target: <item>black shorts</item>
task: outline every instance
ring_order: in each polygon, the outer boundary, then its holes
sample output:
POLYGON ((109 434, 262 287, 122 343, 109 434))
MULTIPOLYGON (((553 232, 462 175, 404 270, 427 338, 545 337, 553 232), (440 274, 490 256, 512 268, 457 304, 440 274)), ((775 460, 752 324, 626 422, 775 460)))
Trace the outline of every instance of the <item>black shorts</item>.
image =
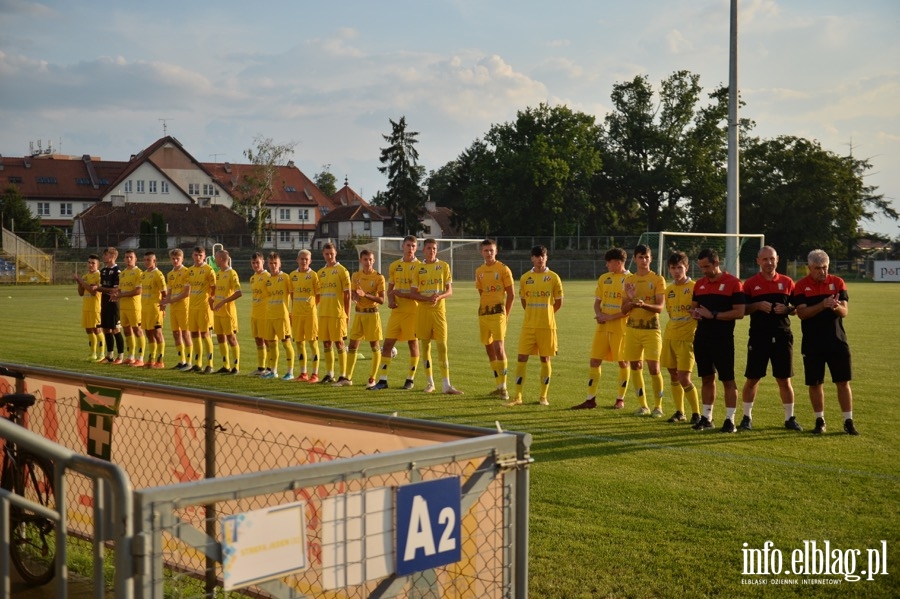
POLYGON ((850 348, 848 344, 836 340, 824 348, 817 348, 812 352, 804 353, 803 358, 806 386, 815 386, 824 384, 826 364, 830 373, 833 383, 840 383, 852 380, 852 369, 850 348))
POLYGON ((735 377, 734 367, 735 355, 733 334, 725 336, 715 337, 695 337, 694 344, 694 351, 699 377, 718 375, 719 381, 733 381, 735 377))
POLYGON ((119 307, 118 303, 112 302, 101 304, 101 327, 105 330, 113 330, 118 328, 120 323, 119 312, 119 307))
POLYGON ((749 379, 760 379, 766 376, 767 367, 770 360, 772 365, 772 373, 775 378, 784 379, 794 376, 793 367, 793 334, 782 335, 772 337, 749 338, 745 377, 749 379))

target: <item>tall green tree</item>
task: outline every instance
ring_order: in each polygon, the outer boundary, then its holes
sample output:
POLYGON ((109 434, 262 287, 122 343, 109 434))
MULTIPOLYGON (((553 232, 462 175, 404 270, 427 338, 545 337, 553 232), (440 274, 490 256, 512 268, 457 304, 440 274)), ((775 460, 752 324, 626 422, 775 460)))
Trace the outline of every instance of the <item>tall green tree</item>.
POLYGON ((234 210, 246 218, 256 247, 262 247, 267 229, 270 225, 271 212, 267 205, 273 194, 276 185, 283 185, 283 181, 278 181, 278 167, 285 165, 288 159, 293 153, 296 142, 277 144, 270 138, 255 136, 254 147, 244 151, 244 155, 253 167, 239 181, 234 191, 234 210))
POLYGON ((384 166, 378 168, 379 172, 386 175, 388 179, 387 188, 381 199, 394 217, 401 216, 406 234, 419 232, 419 214, 426 198, 421 186, 425 168, 418 165, 418 152, 415 146, 418 142, 418 132, 408 131, 405 115, 396 122, 389 119, 392 128, 390 135, 381 135, 389 146, 381 148, 380 161, 384 166))
POLYGON ((449 188, 457 203, 462 196, 468 230, 489 235, 545 235, 574 233, 596 210, 592 187, 594 179, 602 166, 598 145, 600 131, 593 116, 573 111, 569 107, 541 105, 518 112, 515 121, 492 126, 482 141, 478 140, 459 156, 451 171, 456 169, 449 188))
POLYGON ((824 249, 834 259, 852 258, 856 242, 861 235, 860 223, 880 215, 897 220, 898 214, 887 200, 865 181, 865 175, 872 168, 869 161, 851 156, 840 156, 822 148, 818 142, 792 136, 782 136, 772 139, 750 139, 745 142, 741 157, 740 202, 741 203, 741 231, 765 233, 767 242, 777 248, 780 255, 790 258, 804 258, 811 249, 824 249))
POLYGON ((17 186, 9 185, 4 190, 2 195, 0 195, 0 219, 3 227, 12 230, 14 225, 15 232, 27 232, 32 233, 40 231, 41 227, 40 219, 32 215, 20 190, 17 186))
POLYGON ((638 217, 641 221, 622 223, 634 231, 687 230, 693 228, 692 216, 701 221, 708 213, 724 209, 726 141, 727 94, 721 90, 713 92, 707 105, 701 103, 702 89, 697 75, 681 70, 661 81, 658 93, 654 92, 647 76, 637 76, 631 81, 614 84, 612 95, 613 111, 606 115, 601 143, 604 168, 603 193, 630 218, 638 217))
POLYGON ((316 185, 326 196, 330 197, 334 196, 337 191, 337 180, 334 174, 331 173, 331 164, 326 164, 322 166, 322 170, 314 175, 313 181, 316 185))

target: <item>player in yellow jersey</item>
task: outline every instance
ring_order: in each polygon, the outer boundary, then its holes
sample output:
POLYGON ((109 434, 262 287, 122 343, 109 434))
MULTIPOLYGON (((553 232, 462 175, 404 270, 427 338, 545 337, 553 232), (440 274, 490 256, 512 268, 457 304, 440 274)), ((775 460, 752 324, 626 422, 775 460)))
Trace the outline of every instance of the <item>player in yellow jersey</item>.
POLYGON ((424 390, 427 394, 435 390, 431 358, 430 344, 433 339, 437 347, 439 366, 442 376, 442 393, 450 395, 459 395, 463 393, 451 385, 449 371, 449 360, 447 343, 448 331, 445 300, 452 295, 452 276, 449 264, 437 258, 437 240, 428 238, 424 243, 424 255, 418 274, 411 287, 410 297, 419 301, 416 332, 425 360, 426 385, 424 390))
POLYGON ((159 369, 164 368, 165 341, 162 329, 165 316, 165 304, 161 303, 165 300, 167 293, 166 278, 158 268, 156 255, 152 250, 144 253, 144 261, 145 269, 142 275, 141 312, 141 322, 147 344, 145 367, 159 369))
POLYGON ((222 358, 223 368, 227 368, 227 374, 235 375, 239 373, 240 348, 237 340, 238 326, 237 311, 235 301, 242 296, 239 279, 237 274, 232 267, 230 254, 225 250, 218 250, 215 256, 215 262, 219 269, 215 276, 214 301, 212 308, 214 329, 222 358))
POLYGON ((382 338, 382 327, 378 307, 385 302, 385 286, 384 277, 374 269, 374 255, 369 249, 363 249, 359 255, 360 269, 351 276, 351 300, 356 304, 353 321, 349 336, 347 376, 345 380, 338 380, 334 386, 351 386, 360 343, 363 339, 369 340, 373 358, 366 388, 373 387, 380 364, 381 353, 380 342, 382 338))
POLYGON ((132 250, 127 250, 124 254, 126 268, 120 272, 119 287, 115 295, 120 307, 120 317, 125 337, 127 358, 122 363, 140 368, 144 365, 145 340, 141 328, 141 284, 142 272, 136 265, 136 253, 132 250))
POLYGON ((292 381, 294 377, 293 370, 295 355, 294 347, 291 338, 291 324, 290 320, 291 308, 292 287, 289 275, 281 270, 281 258, 277 251, 272 251, 268 255, 269 276, 266 280, 266 320, 265 337, 267 356, 267 369, 259 378, 274 379, 279 377, 278 372, 279 353, 278 344, 280 342, 285 351, 287 368, 283 380, 292 381))
POLYGON ((346 379, 346 354, 344 350, 344 339, 347 335, 351 295, 350 284, 350 275, 346 268, 337 262, 337 254, 335 246, 329 242, 323 246, 322 254, 326 264, 318 271, 319 289, 318 303, 319 331, 323 344, 326 373, 320 383, 336 383, 341 376, 346 379), (337 359, 339 376, 335 378, 335 359, 334 352, 338 354, 337 359))
POLYGON ((523 392, 527 363, 530 355, 538 355, 541 363, 541 376, 539 405, 549 405, 548 394, 552 372, 551 359, 558 351, 557 329, 555 315, 563 305, 563 288, 559 276, 547 267, 547 250, 545 246, 539 245, 532 248, 531 253, 532 269, 520 277, 519 295, 521 304, 525 312, 518 348, 516 371, 515 396, 513 400, 505 405, 509 407, 523 404, 523 392))
POLYGON ((78 285, 78 294, 83 298, 82 305, 82 324, 88 337, 88 341, 90 353, 87 361, 97 361, 103 357, 103 335, 101 325, 101 298, 100 285, 101 279, 99 269, 100 258, 95 253, 88 256, 87 265, 88 271, 83 277, 76 274, 72 276, 78 285))
POLYGON ((414 235, 407 235, 402 242, 403 257, 391 263, 387 277, 387 298, 388 306, 391 310, 382 351, 382 360, 379 381, 370 389, 379 390, 388 388, 388 369, 396 353, 395 345, 398 340, 408 342, 410 356, 408 375, 403 389, 412 389, 414 385, 414 375, 419 362, 419 347, 416 334, 418 303, 410 296, 412 283, 421 264, 415 255, 417 249, 418 241, 414 235))
POLYGON ((183 250, 176 248, 169 251, 169 256, 172 266, 166 278, 168 293, 161 303, 161 307, 169 310, 170 324, 178 360, 173 370, 184 370, 190 368, 190 359, 192 348, 190 333, 188 327, 188 320, 190 297, 189 269, 183 265, 184 255, 183 250))
POLYGON ((672 423, 685 421, 684 400, 687 397, 692 409, 691 424, 696 424, 700 420, 699 394, 691 379, 691 375, 695 362, 693 346, 694 335, 697 325, 692 312, 692 301, 695 282, 687 274, 689 266, 689 258, 684 252, 674 251, 667 260, 669 274, 673 281, 666 289, 665 297, 668 320, 663 337, 663 344, 660 359, 660 365, 669 371, 675 412, 667 421, 672 423))
POLYGON ((292 272, 290 276, 293 290, 291 320, 293 337, 297 347, 297 359, 300 371, 295 381, 299 382, 318 383, 318 373, 319 360, 318 341, 318 321, 317 298, 319 293, 318 274, 311 268, 312 256, 309 250, 303 249, 298 252, 297 259, 298 268, 292 272))
POLYGON ((625 341, 625 358, 630 362, 631 376, 640 404, 635 415, 663 417, 662 404, 664 378, 660 370, 659 359, 662 343, 659 315, 665 307, 665 278, 651 271, 652 254, 650 248, 642 243, 634 249, 634 259, 637 267, 635 273, 627 277, 625 284, 625 296, 623 300, 623 310, 627 315, 625 341), (645 360, 650 373, 655 405, 652 413, 646 401, 643 379, 643 364, 645 360))
POLYGON ((265 373, 267 365, 267 351, 265 342, 266 316, 267 307, 266 300, 266 283, 270 273, 265 268, 265 258, 261 252, 254 252, 251 256, 250 262, 253 273, 250 278, 251 295, 252 299, 250 321, 251 335, 254 339, 256 345, 257 361, 257 369, 250 372, 250 376, 260 376, 265 373))
POLYGON ((188 326, 192 340, 193 353, 191 357, 191 368, 184 370, 201 374, 211 374, 213 370, 213 346, 210 332, 213 322, 212 311, 213 291, 215 287, 215 273, 206 260, 206 252, 204 247, 194 247, 192 254, 193 265, 188 270, 188 282, 190 286, 190 299, 188 319, 188 326))
POLYGON ((587 397, 585 401, 572 407, 572 409, 596 409, 596 395, 600 377, 602 362, 618 362, 619 369, 618 386, 618 393, 613 409, 620 409, 624 407, 624 398, 629 379, 628 363, 624 359, 624 347, 626 315, 622 310, 625 280, 630 274, 624 266, 628 255, 623 248, 612 248, 605 253, 607 272, 598 278, 593 309, 597 325, 594 332, 590 355, 587 397))
POLYGON ((497 249, 496 241, 486 238, 481 244, 481 254, 485 262, 475 270, 475 285, 479 295, 479 329, 481 342, 484 346, 492 369, 496 388, 490 393, 506 400, 510 399, 507 387, 508 360, 505 350, 505 340, 509 315, 514 302, 515 294, 512 273, 506 265, 496 259, 497 249))

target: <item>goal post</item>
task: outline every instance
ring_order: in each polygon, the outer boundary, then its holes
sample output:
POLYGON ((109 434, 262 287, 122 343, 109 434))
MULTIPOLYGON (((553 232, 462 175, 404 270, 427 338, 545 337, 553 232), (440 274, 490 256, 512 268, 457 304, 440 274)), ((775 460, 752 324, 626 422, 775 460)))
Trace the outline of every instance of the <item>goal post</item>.
MULTIPOLYGON (((483 261, 480 251, 483 239, 461 238, 436 238, 438 245, 438 258, 450 264, 451 272, 454 280, 474 280, 474 271, 483 261)), ((403 256, 403 237, 380 237, 367 244, 358 246, 357 250, 368 249, 375 254, 375 268, 384 275, 393 261, 403 256)), ((420 238, 418 242, 417 255, 421 260, 421 255, 424 239, 420 238)))
POLYGON ((704 248, 711 248, 716 250, 720 256, 722 269, 742 279, 749 277, 757 271, 756 258, 759 251, 765 244, 765 234, 742 234, 664 231, 656 233, 642 233, 639 243, 649 246, 654 251, 653 269, 665 278, 668 274, 667 269, 667 259, 672 252, 678 250, 685 252, 690 259, 690 274, 694 279, 699 277, 696 261, 697 254, 704 248), (729 240, 733 241, 737 249, 737 255, 733 257, 725 256, 729 240))

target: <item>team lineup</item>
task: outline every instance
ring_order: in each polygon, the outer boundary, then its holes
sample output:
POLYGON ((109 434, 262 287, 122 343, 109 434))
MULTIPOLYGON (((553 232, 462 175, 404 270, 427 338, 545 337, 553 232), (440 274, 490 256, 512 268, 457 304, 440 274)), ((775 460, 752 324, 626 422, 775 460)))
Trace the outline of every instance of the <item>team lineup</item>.
MULTIPOLYGON (((813 434, 825 433, 825 367, 835 385, 846 434, 858 435, 852 416, 851 356, 843 326, 849 299, 844 280, 828 272, 828 254, 818 249, 808 254, 809 275, 796 282, 776 271, 779 256, 771 246, 761 248, 756 259, 760 271, 743 282, 721 269, 715 249, 700 250, 696 261, 703 276, 695 282, 688 276, 689 256, 677 250, 666 259, 671 282, 651 271, 652 253, 646 245, 634 248, 635 273, 626 270, 627 252, 619 247, 605 252, 606 272, 597 279, 594 303, 595 326, 590 352, 586 399, 571 409, 596 409, 602 362, 617 363, 617 393, 612 409, 624 409, 629 385, 639 401, 635 415, 662 419, 666 368, 674 410, 667 423, 687 423, 697 431, 714 430, 713 411, 719 380, 724 390, 725 415, 720 432, 752 431, 752 410, 759 384, 770 364, 784 410, 784 429, 803 431, 794 413, 792 315, 800 318, 804 375, 815 419, 813 434), (735 374, 734 324, 748 315, 750 322, 741 421, 736 427, 738 391, 735 374), (654 407, 648 404, 643 373, 646 363, 654 407), (700 381, 699 391, 691 379, 695 365, 700 381), (662 332, 660 315, 665 311, 669 318, 662 332)), ((392 363, 398 360, 397 342, 406 342, 409 356, 399 389, 414 389, 417 370, 425 370, 424 393, 463 394, 451 384, 446 301, 454 293, 450 264, 438 258, 437 240, 424 240, 422 260, 415 256, 420 244, 414 235, 403 239, 403 256, 391 264, 385 277, 374 269, 375 255, 365 248, 359 255, 359 270, 352 274, 337 261, 337 249, 330 243, 322 247, 323 267, 313 271, 311 251, 299 250, 296 270, 284 273, 279 252, 252 254, 250 329, 256 351, 256 367, 247 374, 267 379, 352 387, 362 341, 368 341, 372 359, 365 386, 370 392, 388 389, 392 363), (440 379, 436 384, 432 358, 432 341, 436 349, 440 379), (383 330, 379 308, 386 303, 391 313, 383 330)), ((228 250, 215 250, 211 265, 204 248, 196 247, 187 267, 183 250, 170 250, 171 271, 163 276, 153 251, 144 252, 142 271, 134 250, 124 251, 125 268, 118 267, 115 247, 88 258, 88 273, 74 277, 83 300, 82 319, 92 361, 156 369, 166 368, 163 326, 167 309, 178 362, 171 369, 202 374, 238 375, 241 371, 236 300, 244 295, 228 250), (218 347, 220 367, 215 370, 213 334, 218 347)), ((522 405, 529 356, 538 356, 540 367, 538 404, 548 406, 553 360, 558 348, 556 314, 563 306, 563 281, 547 266, 548 250, 540 245, 531 249, 532 268, 519 278, 518 297, 524 312, 512 384, 508 386, 507 323, 517 295, 512 272, 498 259, 496 242, 485 239, 480 245, 484 262, 475 270, 475 287, 479 294, 478 329, 494 377, 492 394, 509 407, 522 405)))

